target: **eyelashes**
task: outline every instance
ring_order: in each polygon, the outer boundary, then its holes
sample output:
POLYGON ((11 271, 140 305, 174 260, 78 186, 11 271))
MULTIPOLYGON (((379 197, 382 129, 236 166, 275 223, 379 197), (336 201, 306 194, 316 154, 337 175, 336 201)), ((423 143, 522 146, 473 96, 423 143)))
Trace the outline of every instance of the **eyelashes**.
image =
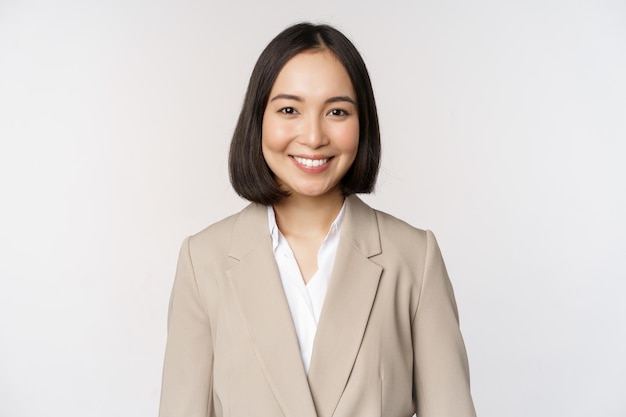
MULTIPOLYGON (((336 117, 345 117, 351 115, 349 114, 351 113, 344 109, 338 108, 334 108, 327 112, 327 116, 328 115, 336 117)), ((279 113, 290 116, 296 116, 294 115, 300 114, 295 108, 287 106, 288 107, 283 107, 278 110, 279 113)))
POLYGON ((341 117, 350 115, 350 113, 344 109, 336 108, 337 109, 332 109, 328 114, 333 116, 337 116, 341 117))

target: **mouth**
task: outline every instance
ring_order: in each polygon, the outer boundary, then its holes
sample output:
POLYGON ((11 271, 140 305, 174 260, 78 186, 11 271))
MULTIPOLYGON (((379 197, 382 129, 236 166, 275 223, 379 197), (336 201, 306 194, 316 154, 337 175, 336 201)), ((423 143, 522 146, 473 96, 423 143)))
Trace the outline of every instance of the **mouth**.
POLYGON ((328 163, 332 158, 333 157, 323 158, 318 158, 312 159, 295 156, 292 156, 295 161, 299 163, 299 164, 308 168, 313 168, 322 166, 328 163))

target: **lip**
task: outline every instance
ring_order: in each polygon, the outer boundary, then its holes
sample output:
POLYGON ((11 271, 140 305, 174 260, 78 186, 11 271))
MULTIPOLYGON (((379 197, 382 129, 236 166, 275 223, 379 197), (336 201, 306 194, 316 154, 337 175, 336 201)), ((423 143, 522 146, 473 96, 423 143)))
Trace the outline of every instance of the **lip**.
POLYGON ((316 156, 306 155, 290 155, 290 157, 297 167, 303 171, 309 173, 318 173, 322 172, 327 169, 330 163, 334 157, 330 156, 314 155, 316 156))

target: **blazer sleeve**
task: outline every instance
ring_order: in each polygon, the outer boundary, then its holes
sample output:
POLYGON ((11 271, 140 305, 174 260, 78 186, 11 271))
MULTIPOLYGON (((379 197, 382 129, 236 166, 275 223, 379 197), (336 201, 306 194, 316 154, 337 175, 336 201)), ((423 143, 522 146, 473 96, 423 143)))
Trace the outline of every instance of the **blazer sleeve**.
POLYGON ((427 230, 427 241, 426 258, 418 303, 412 325, 414 352, 414 397, 417 417, 476 417, 470 390, 468 363, 464 343, 460 332, 457 309, 452 287, 438 246, 433 233, 427 230))
POLYGON ((170 300, 168 319, 168 331, 163 373, 159 417, 213 417, 215 414, 213 410, 212 376, 213 370, 213 349, 211 329, 208 315, 198 291, 198 287, 191 255, 190 237, 184 241, 180 252, 174 284, 170 300))

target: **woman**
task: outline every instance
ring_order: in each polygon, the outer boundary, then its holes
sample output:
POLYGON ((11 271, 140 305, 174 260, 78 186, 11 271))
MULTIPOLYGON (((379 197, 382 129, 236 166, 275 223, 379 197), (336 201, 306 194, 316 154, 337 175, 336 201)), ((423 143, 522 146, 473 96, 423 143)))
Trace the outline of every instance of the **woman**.
POLYGON ((373 210, 354 195, 373 191, 379 165, 380 145, 378 121, 372 89, 364 62, 348 39, 331 26, 299 24, 282 31, 264 50, 254 68, 231 146, 229 164, 231 181, 237 193, 252 202, 247 208, 187 239, 182 246, 170 307, 160 417, 222 416, 349 417, 408 417, 416 413, 420 417, 469 417, 475 415, 469 388, 468 367, 453 294, 434 236, 383 213, 373 210))

